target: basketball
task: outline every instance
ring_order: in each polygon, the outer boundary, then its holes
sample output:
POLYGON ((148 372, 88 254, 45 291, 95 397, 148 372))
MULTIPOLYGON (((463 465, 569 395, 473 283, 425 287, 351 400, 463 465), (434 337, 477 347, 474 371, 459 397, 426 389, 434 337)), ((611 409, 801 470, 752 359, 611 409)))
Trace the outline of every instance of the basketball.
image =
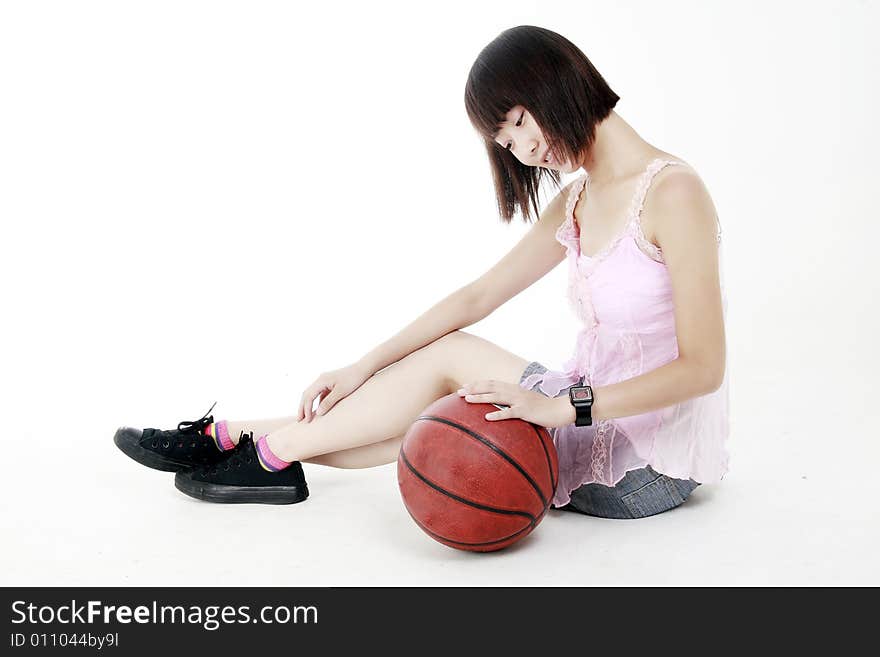
POLYGON ((409 428, 403 439, 397 463, 399 489, 406 509, 417 525, 433 539, 452 548, 481 552, 500 550, 524 538, 540 523, 551 503, 558 479, 558 463, 555 447, 548 429, 520 419, 485 420, 486 414, 504 407, 489 403, 471 403, 454 393, 439 399, 427 407, 409 428))

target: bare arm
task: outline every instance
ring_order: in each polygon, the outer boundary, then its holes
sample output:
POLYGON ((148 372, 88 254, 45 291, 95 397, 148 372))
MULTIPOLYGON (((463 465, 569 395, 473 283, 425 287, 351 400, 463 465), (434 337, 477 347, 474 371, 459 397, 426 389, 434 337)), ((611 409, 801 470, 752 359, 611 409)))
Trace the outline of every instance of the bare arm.
POLYGON ((569 186, 566 186, 543 211, 540 218, 530 230, 505 256, 480 278, 454 292, 436 304, 395 335, 369 352, 358 361, 358 365, 371 374, 397 361, 416 350, 451 332, 475 323, 492 313, 495 309, 542 277, 564 258, 565 248, 555 240, 555 232, 564 217, 564 204, 569 186))
POLYGON ((555 237, 556 232, 565 219, 565 203, 573 181, 564 187, 542 212, 539 219, 524 237, 503 257, 489 270, 471 284, 476 289, 477 301, 482 317, 488 316, 499 307, 544 276, 565 258, 565 248, 555 237))

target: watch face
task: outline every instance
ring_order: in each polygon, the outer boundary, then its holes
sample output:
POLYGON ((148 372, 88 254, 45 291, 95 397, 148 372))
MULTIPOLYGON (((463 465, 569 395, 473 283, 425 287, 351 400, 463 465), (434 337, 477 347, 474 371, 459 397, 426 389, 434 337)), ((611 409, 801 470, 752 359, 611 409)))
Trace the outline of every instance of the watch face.
POLYGON ((573 399, 578 400, 588 401, 592 399, 591 391, 588 389, 579 389, 572 392, 573 399))

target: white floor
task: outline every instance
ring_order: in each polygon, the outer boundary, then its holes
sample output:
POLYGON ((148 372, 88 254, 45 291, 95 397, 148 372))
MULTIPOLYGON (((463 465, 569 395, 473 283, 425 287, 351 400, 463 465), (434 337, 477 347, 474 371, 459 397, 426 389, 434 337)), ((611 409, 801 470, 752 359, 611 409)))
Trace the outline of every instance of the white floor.
POLYGON ((83 422, 69 430, 32 429, 28 443, 4 437, 0 585, 260 585, 329 586, 356 585, 714 585, 880 584, 878 561, 880 526, 872 464, 877 462, 877 412, 868 406, 869 388, 857 385, 845 393, 849 406, 867 409, 860 423, 831 397, 822 412, 803 402, 793 376, 784 381, 771 378, 738 387, 730 472, 720 485, 700 487, 684 505, 669 513, 630 522, 600 519, 552 510, 532 535, 511 548, 491 554, 470 554, 440 545, 422 533, 409 518, 398 495, 395 464, 369 470, 340 470, 304 464, 312 496, 303 503, 289 506, 217 505, 195 501, 173 489, 173 475, 143 468, 117 451, 111 440, 114 426, 83 422), (28 453, 41 467, 23 466, 28 453))

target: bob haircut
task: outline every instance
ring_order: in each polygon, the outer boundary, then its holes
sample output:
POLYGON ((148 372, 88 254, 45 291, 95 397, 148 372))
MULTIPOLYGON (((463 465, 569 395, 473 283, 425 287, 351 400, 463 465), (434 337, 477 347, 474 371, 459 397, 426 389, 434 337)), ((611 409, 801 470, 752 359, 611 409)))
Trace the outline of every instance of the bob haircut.
POLYGON ((539 217, 538 192, 543 179, 548 176, 560 190, 560 172, 553 169, 523 165, 511 152, 498 144, 494 139, 509 110, 516 105, 523 105, 535 119, 552 149, 570 161, 579 162, 592 146, 595 136, 595 126, 609 115, 619 98, 579 48, 557 33, 537 26, 523 25, 505 30, 482 50, 471 67, 465 87, 465 105, 469 120, 483 138, 492 171, 498 206, 502 220, 509 224, 518 209, 527 224, 532 216, 539 217))

